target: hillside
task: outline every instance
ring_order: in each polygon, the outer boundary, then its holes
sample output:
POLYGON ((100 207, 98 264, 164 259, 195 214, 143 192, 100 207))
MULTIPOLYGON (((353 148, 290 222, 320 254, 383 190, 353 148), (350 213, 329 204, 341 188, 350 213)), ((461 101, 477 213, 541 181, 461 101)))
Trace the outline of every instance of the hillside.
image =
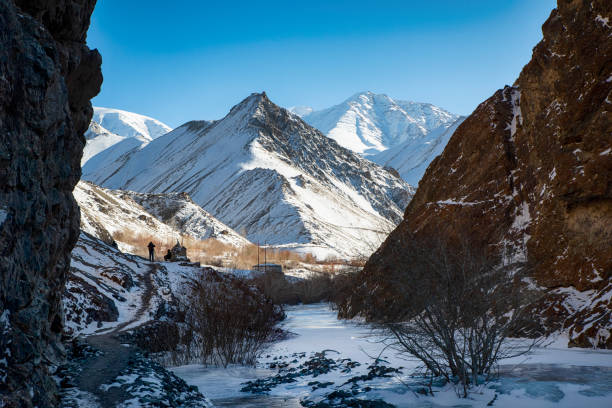
POLYGON ((412 194, 412 188, 388 171, 342 147, 287 111, 275 105, 264 94, 253 94, 234 107, 226 117, 216 122, 190 122, 140 148, 134 148, 113 161, 88 162, 83 169, 83 178, 106 187, 148 193, 187 192, 193 201, 234 230, 244 232, 250 241, 307 250, 323 256, 329 254, 348 256, 369 254, 401 218, 402 213, 412 194))
MULTIPOLYGON (((458 127, 444 151, 428 168, 413 199, 406 210, 404 220, 369 260, 362 275, 365 290, 376 287, 371 300, 383 296, 389 301, 398 295, 385 281, 385 277, 410 264, 410 259, 401 256, 407 237, 441 234, 451 242, 467 238, 478 244, 483 251, 495 248, 506 253, 512 260, 525 261, 531 266, 531 286, 542 291, 543 297, 533 310, 533 323, 546 333, 563 330, 569 332, 570 346, 612 348, 612 151, 611 146, 612 124, 612 27, 607 23, 612 17, 612 3, 605 1, 560 2, 543 26, 544 39, 534 48, 532 60, 524 67, 514 86, 499 90, 483 103, 458 127)), ((367 305, 354 312, 369 313, 367 305)))
POLYGON ((80 181, 73 192, 81 211, 81 230, 109 244, 115 241, 122 251, 133 253, 144 248, 135 248, 131 245, 137 236, 150 237, 158 244, 172 245, 182 235, 188 235, 199 240, 214 238, 223 243, 242 247, 250 242, 200 208, 185 194, 162 194, 150 196, 118 190, 105 189, 85 181, 80 181))

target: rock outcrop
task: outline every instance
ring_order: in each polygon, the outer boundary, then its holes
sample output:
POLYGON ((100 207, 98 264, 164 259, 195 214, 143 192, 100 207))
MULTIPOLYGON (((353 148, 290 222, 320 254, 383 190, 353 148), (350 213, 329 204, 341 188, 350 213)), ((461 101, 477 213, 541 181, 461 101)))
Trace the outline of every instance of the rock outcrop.
POLYGON ((63 328, 63 319, 60 301, 70 260, 70 252, 78 238, 79 212, 71 193, 80 176, 80 159, 85 141, 83 137, 92 115, 91 98, 98 93, 102 81, 100 54, 85 45, 86 33, 96 0, 2 0, 0 7, 0 406, 40 407, 57 406, 57 391, 49 372, 63 355, 60 339, 63 328))
MULTIPOLYGON (((525 66, 514 85, 500 90, 482 104, 460 125, 442 154, 432 162, 405 212, 404 220, 369 260, 362 275, 368 297, 385 296, 390 303, 394 295, 390 284, 385 284, 385 277, 402 265, 411 265, 404 249, 410 236, 423 237, 441 233, 451 241, 464 237, 485 247, 494 246, 517 260, 525 260, 533 266, 532 281, 544 291, 544 297, 535 307, 540 319, 538 326, 545 331, 568 330, 571 345, 587 347, 612 347, 612 168, 612 3, 604 0, 561 0, 543 26, 543 40, 534 48, 532 60, 525 66)), ((354 299, 343 308, 346 314, 367 313, 372 306, 354 299)))

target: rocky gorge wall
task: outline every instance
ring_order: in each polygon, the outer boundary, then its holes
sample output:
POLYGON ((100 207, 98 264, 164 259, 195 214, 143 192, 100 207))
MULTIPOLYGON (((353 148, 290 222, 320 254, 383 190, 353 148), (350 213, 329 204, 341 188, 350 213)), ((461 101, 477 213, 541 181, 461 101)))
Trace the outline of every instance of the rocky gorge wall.
POLYGON ((543 40, 534 48, 532 59, 523 69, 515 84, 501 89, 481 104, 457 129, 442 154, 431 163, 404 215, 404 220, 369 260, 361 276, 362 284, 360 292, 344 305, 342 312, 347 315, 368 314, 401 296, 384 279, 402 268, 409 272, 411 262, 405 250, 409 239, 441 234, 451 241, 466 238, 484 248, 494 247, 514 259, 527 261, 533 268, 531 275, 534 284, 543 290, 544 296, 534 308, 540 329, 548 332, 568 330, 571 345, 586 347, 612 347, 612 2, 604 0, 560 0, 543 27, 543 40))
POLYGON ((64 356, 60 338, 64 327, 60 301, 70 261, 70 253, 78 237, 79 212, 71 193, 80 176, 80 161, 85 141, 83 137, 92 115, 90 99, 98 93, 102 82, 100 54, 86 46, 86 33, 96 0, 0 0, 0 406, 54 406, 58 403, 55 383, 50 376, 54 367, 64 356))

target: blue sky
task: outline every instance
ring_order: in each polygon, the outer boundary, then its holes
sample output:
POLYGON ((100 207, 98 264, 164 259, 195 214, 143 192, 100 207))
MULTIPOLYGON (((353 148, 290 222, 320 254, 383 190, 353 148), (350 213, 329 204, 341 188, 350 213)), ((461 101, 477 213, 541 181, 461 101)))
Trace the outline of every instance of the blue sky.
POLYGON ((432 103, 459 114, 468 114, 497 89, 513 82, 530 58, 532 49, 541 38, 541 26, 555 6, 554 0, 359 1, 218 1, 178 0, 173 2, 150 0, 99 0, 93 15, 87 43, 102 52, 104 81, 101 93, 93 101, 94 105, 117 108, 152 116, 174 127, 192 119, 218 119, 225 115, 231 107, 253 92, 266 91, 273 102, 285 107, 303 105, 320 109, 339 103, 356 92, 368 90, 400 99, 432 103))

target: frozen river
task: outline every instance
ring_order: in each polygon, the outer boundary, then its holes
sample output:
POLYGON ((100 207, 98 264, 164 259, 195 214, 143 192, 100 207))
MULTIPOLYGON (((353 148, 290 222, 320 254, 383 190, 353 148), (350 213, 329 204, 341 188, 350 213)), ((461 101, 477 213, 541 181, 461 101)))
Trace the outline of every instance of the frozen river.
POLYGON ((476 391, 468 400, 458 398, 453 388, 449 386, 438 388, 435 397, 426 397, 415 393, 405 384, 414 383, 410 376, 417 363, 388 349, 362 325, 337 319, 334 311, 326 304, 287 306, 287 317, 282 326, 296 335, 275 344, 264 354, 256 368, 243 367, 213 368, 195 365, 177 367, 172 370, 191 385, 195 385, 218 407, 300 407, 300 401, 308 397, 313 400, 322 399, 323 395, 341 387, 353 376, 365 374, 374 357, 381 357, 390 367, 401 368, 401 373, 377 379, 367 384, 367 398, 383 400, 398 407, 484 407, 495 398, 493 406, 502 407, 612 407, 612 352, 599 350, 567 349, 563 338, 545 347, 536 349, 532 355, 504 362, 501 379, 476 391), (349 359, 360 364, 350 372, 333 371, 319 376, 299 378, 294 382, 273 387, 267 395, 254 395, 240 391, 246 381, 274 376, 278 371, 265 368, 270 361, 283 360, 296 366, 315 353, 325 350, 327 358, 335 360, 349 359), (333 384, 313 392, 313 380, 333 384), (296 353, 306 353, 304 358, 295 357, 296 353))

